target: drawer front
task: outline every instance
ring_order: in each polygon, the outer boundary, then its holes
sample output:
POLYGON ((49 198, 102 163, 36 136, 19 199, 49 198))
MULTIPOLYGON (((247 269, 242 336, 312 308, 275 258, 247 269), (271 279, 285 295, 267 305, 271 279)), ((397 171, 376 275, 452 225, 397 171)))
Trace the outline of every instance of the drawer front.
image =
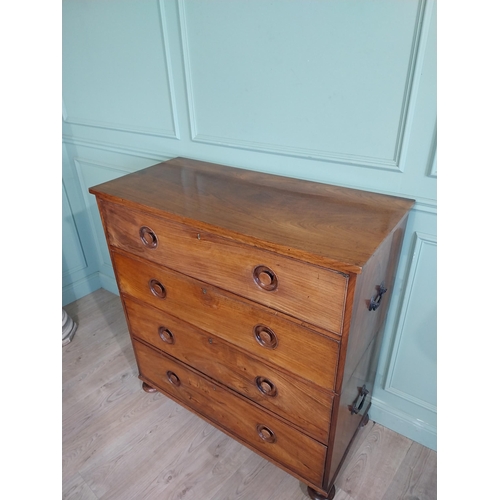
POLYGON ((267 411, 259 409, 244 399, 199 375, 172 359, 164 356, 135 340, 134 347, 141 377, 182 403, 213 421, 257 450, 263 453, 312 483, 320 485, 322 478, 326 451, 326 447, 282 422, 267 411))
POLYGON ((223 291, 165 268, 134 259, 119 252, 111 251, 118 283, 121 293, 158 308, 211 334, 216 335, 272 365, 276 365, 329 390, 333 391, 338 361, 339 343, 285 319, 271 310, 256 305, 223 291))
POLYGON ((307 434, 324 443, 327 442, 333 398, 332 394, 318 389, 311 384, 288 376, 271 368, 255 358, 248 355, 216 336, 207 333, 160 310, 141 304, 130 299, 124 299, 126 310, 132 335, 141 339, 256 402, 298 426, 307 434))
POLYGON ((339 273, 245 245, 203 231, 109 203, 102 203, 102 209, 106 222, 109 244, 214 285, 333 332, 341 333, 347 283, 347 278, 339 273))

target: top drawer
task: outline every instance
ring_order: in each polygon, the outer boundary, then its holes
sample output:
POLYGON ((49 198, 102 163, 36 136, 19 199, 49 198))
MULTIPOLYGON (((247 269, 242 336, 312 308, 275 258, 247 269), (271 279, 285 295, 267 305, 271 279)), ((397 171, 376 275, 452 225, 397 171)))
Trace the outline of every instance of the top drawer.
POLYGON ((105 223, 109 244, 214 285, 333 332, 341 334, 347 282, 347 278, 343 274, 285 257, 206 232, 116 204, 100 201, 101 209, 105 223))

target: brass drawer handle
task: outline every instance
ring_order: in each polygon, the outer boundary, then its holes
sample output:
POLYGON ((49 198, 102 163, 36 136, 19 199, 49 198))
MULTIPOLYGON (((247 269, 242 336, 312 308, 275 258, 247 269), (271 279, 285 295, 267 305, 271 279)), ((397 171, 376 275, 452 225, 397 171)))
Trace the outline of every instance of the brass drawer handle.
POLYGON ((154 231, 150 228, 146 226, 142 226, 139 231, 139 235, 142 242, 146 247, 153 249, 157 247, 158 243, 158 239, 154 231))
POLYGON ((377 288, 378 290, 378 294, 370 299, 369 310, 369 311, 373 311, 377 309, 380 305, 380 304, 383 294, 387 292, 387 288, 385 286, 383 281, 377 288))
POLYGON ((269 268, 263 265, 259 265, 254 268, 253 274, 253 278, 256 284, 261 288, 266 291, 272 291, 277 289, 278 283, 278 279, 275 273, 269 268))
POLYGON ((174 344, 175 339, 173 333, 167 328, 161 325, 158 329, 158 333, 162 341, 169 344, 174 344))
POLYGON ((367 391, 365 384, 360 388, 358 388, 358 394, 355 400, 352 405, 349 406, 350 411, 351 415, 356 414, 360 413, 359 412, 363 407, 365 400, 366 397, 369 393, 368 389, 367 391), (361 400, 358 404, 358 401, 361 396, 361 400))
POLYGON ((262 440, 268 443, 275 443, 277 439, 273 431, 267 427, 261 424, 258 424, 256 428, 259 436, 262 440))
POLYGON ((264 325, 259 324, 254 327, 254 334, 255 338, 260 345, 266 348, 273 349, 277 347, 278 343, 278 339, 276 335, 272 329, 264 325))
POLYGON ((163 299, 165 298, 167 294, 166 289, 162 283, 155 279, 150 279, 149 282, 149 287, 151 292, 157 297, 163 299))
POLYGON ((168 381, 174 385, 174 386, 179 387, 181 384, 181 382, 179 378, 175 373, 171 371, 167 371, 166 374, 168 381))
POLYGON ((260 392, 269 397, 276 397, 277 393, 277 389, 275 385, 268 379, 264 378, 266 377, 259 376, 255 378, 255 383, 260 392))

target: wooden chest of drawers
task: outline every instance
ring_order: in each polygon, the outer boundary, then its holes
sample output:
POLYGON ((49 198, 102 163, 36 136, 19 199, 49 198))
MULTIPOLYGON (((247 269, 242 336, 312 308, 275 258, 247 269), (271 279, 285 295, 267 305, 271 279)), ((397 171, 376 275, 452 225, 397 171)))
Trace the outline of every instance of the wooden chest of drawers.
POLYGON ((366 421, 385 318, 407 218, 414 201, 248 171, 182 158, 177 158, 89 189, 96 196, 144 390, 162 392, 308 485, 311 498, 333 498, 335 477, 358 428, 366 421))

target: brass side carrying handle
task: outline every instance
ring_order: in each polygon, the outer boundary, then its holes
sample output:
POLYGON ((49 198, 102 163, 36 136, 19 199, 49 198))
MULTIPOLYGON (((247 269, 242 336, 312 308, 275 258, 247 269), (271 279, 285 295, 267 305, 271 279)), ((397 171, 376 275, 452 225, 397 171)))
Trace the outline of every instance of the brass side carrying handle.
POLYGON ((359 392, 353 404, 350 408, 351 415, 360 413, 359 412, 363 407, 365 400, 365 399, 369 391, 367 390, 365 385, 362 386, 364 387, 360 388, 359 387, 359 392), (361 397, 361 401, 357 404, 359 397, 361 397))
POLYGON ((380 305, 381 300, 383 295, 387 292, 387 288, 385 286, 383 281, 378 288, 378 294, 370 299, 369 310, 370 311, 375 311, 380 305))

